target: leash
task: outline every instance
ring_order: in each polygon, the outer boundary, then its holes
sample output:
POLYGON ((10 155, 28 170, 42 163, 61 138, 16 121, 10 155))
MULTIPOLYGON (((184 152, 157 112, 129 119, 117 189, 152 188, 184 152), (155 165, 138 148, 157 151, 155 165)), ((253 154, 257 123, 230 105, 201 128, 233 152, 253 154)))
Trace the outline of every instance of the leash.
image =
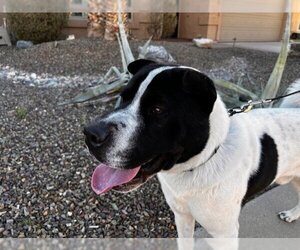
MULTIPOLYGON (((240 107, 236 107, 234 108, 228 109, 228 113, 230 117, 236 114, 241 113, 246 113, 252 110, 254 106, 270 103, 274 101, 279 100, 286 97, 300 93, 300 90, 293 92, 288 94, 276 97, 275 98, 263 99, 259 101, 256 101, 250 100, 245 104, 240 107)), ((219 145, 213 152, 209 158, 204 162, 198 166, 198 167, 203 165, 213 158, 213 157, 218 151, 220 147, 219 145)), ((193 169, 195 168, 184 171, 185 172, 192 172, 195 170, 193 169)))
POLYGON ((286 97, 300 93, 300 90, 284 95, 280 96, 274 98, 264 99, 257 101, 250 100, 245 104, 239 107, 228 109, 228 113, 230 117, 236 114, 242 113, 246 113, 252 110, 254 106, 270 103, 275 101, 278 100, 282 99, 286 97))

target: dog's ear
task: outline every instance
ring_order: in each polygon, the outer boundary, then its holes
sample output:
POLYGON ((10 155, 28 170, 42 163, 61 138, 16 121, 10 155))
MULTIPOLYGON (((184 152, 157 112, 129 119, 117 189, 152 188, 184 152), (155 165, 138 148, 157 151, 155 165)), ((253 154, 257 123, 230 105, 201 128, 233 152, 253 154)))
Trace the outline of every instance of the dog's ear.
POLYGON ((144 67, 149 65, 152 64, 158 64, 155 62, 150 60, 142 59, 137 59, 139 60, 134 61, 128 65, 128 70, 130 73, 134 75, 135 74, 144 67))
POLYGON ((183 90, 191 96, 195 98, 200 105, 202 110, 209 115, 212 111, 214 104, 216 100, 217 96, 216 90, 213 82, 210 78, 203 74, 195 70, 187 69, 183 77, 183 90))

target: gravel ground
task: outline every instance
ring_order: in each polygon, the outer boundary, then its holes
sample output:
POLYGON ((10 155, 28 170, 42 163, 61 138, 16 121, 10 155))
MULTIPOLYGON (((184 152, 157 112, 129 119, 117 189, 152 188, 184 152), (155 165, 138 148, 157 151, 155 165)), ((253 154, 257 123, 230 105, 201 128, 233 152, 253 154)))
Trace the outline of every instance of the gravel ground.
MULTIPOLYGON (((1 97, 0 114, 0 158, 1 162, 0 175, 0 237, 175 237, 176 233, 173 216, 165 201, 156 179, 151 180, 139 190, 125 195, 112 192, 104 196, 96 196, 90 189, 90 177, 96 163, 88 153, 85 147, 82 132, 82 125, 112 108, 112 104, 104 105, 57 106, 57 103, 78 93, 79 89, 71 88, 39 88, 13 83, 13 81, 0 79, 0 93, 1 97)), ((0 58, 1 64, 32 73, 47 73, 55 75, 72 76, 84 74, 104 74, 111 65, 119 65, 118 43, 85 39, 59 43, 56 49, 52 43, 38 45, 26 50, 4 47, 0 47, 0 58)), ((258 92, 266 81, 277 58, 276 54, 234 48, 203 50, 195 47, 190 43, 157 42, 156 44, 165 46, 179 63, 198 68, 212 76, 230 79, 237 81, 241 74, 248 74, 243 83, 258 92)), ((284 85, 300 77, 300 57, 289 57, 283 80, 284 85)), ((132 41, 132 46, 136 54, 137 48, 142 42, 132 41)))

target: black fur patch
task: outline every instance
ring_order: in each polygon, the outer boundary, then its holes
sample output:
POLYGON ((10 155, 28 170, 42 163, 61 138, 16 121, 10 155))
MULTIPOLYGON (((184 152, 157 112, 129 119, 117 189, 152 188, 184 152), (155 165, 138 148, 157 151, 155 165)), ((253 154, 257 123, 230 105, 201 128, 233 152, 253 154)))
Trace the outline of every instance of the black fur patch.
POLYGON ((249 178, 248 184, 248 188, 245 196, 243 200, 243 205, 252 198, 256 195, 263 191, 272 183, 275 178, 277 173, 278 163, 278 156, 277 147, 272 137, 265 133, 261 139, 261 151, 260 164, 258 169, 256 173, 249 178))
POLYGON ((129 104, 131 103, 139 88, 141 84, 147 77, 151 71, 156 69, 157 68, 164 66, 164 65, 154 63, 150 61, 144 60, 139 60, 130 64, 129 71, 133 74, 134 74, 132 78, 128 84, 124 87, 121 93, 122 101, 120 107, 117 109, 121 109, 125 107, 129 104), (145 66, 141 68, 142 63, 145 63, 145 66), (137 63, 135 62, 141 62, 136 65, 137 63))

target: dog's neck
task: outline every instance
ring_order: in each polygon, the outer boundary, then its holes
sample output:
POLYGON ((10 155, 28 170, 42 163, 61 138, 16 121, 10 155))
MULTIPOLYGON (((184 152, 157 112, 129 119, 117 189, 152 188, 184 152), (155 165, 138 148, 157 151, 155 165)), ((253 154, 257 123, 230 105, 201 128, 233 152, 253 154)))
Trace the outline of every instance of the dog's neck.
POLYGON ((214 105, 213 111, 211 113, 209 119, 210 129, 209 138, 205 147, 202 152, 189 159, 189 160, 183 163, 177 164, 173 167, 167 172, 178 173, 190 170, 199 167, 207 162, 214 153, 215 149, 220 147, 221 148, 227 136, 229 129, 230 123, 230 119, 225 105, 219 96, 218 97, 214 105))

